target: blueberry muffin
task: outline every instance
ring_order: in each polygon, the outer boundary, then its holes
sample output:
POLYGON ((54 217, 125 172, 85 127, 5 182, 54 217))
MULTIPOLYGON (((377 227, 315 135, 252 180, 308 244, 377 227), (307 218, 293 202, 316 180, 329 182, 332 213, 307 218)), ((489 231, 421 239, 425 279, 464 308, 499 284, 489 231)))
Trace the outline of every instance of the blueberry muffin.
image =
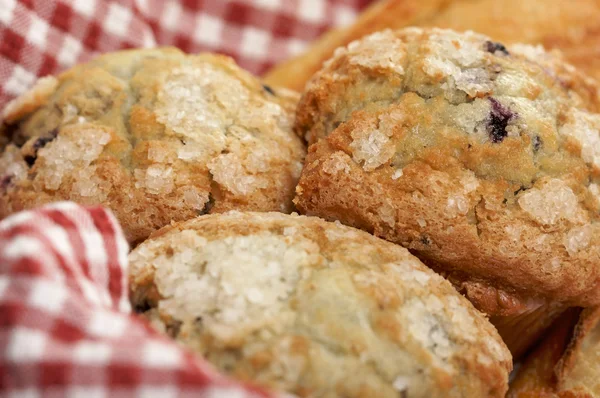
POLYGON ((0 218, 19 210, 58 200, 71 200, 85 204, 103 204, 115 212, 131 242, 137 242, 173 220, 183 220, 202 214, 237 209, 288 212, 305 153, 304 145, 292 131, 293 117, 297 95, 289 91, 265 86, 226 57, 211 54, 187 55, 175 49, 128 50, 105 55, 88 64, 75 67, 59 76, 40 79, 30 91, 7 106, 2 115, 3 123, 0 132, 0 218))
POLYGON ((275 213, 244 213, 234 212, 204 216, 161 229, 136 248, 129 256, 131 295, 134 306, 158 328, 213 363, 219 369, 238 378, 304 397, 391 397, 504 397, 512 358, 492 325, 444 279, 427 268, 405 249, 358 230, 316 218, 275 213))
MULTIPOLYGON (((447 30, 414 28, 377 33, 340 49, 309 84, 298 106, 296 128, 311 144, 295 199, 299 211, 358 227, 410 249, 420 259, 449 278, 480 309, 493 316, 506 317, 559 314, 568 305, 590 306, 600 302, 600 222, 600 118, 598 114, 597 89, 589 79, 584 85, 564 83, 576 72, 533 47, 519 46, 508 48, 474 32, 461 34, 447 30)), ((515 317, 505 327, 515 329, 515 317)), ((536 322, 536 326, 546 326, 549 320, 536 322)))

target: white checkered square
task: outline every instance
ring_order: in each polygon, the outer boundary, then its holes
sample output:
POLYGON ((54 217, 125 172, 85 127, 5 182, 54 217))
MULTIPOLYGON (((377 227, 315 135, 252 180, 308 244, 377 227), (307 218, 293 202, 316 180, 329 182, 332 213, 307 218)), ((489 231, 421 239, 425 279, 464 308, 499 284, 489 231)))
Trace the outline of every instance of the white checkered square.
POLYGON ((299 0, 298 9, 298 16, 306 21, 314 23, 320 23, 325 21, 326 13, 326 2, 322 1, 304 0, 299 0))
POLYGON ((89 365, 96 364, 100 365, 104 364, 108 364, 112 356, 112 351, 111 346, 103 342, 91 341, 82 341, 77 343, 73 349, 73 358, 78 364, 89 365))
POLYGON ((181 365, 182 358, 180 349, 176 345, 165 342, 155 340, 151 340, 144 343, 143 356, 142 361, 146 366, 158 368, 175 368, 181 365))
POLYGON ((31 19, 28 31, 26 36, 26 40, 31 43, 43 49, 45 48, 48 36, 49 26, 47 22, 37 17, 31 19))
POLYGON ((17 225, 22 224, 29 222, 34 218, 35 214, 32 212, 24 211, 26 212, 22 212, 16 213, 3 220, 0 224, 0 231, 6 231, 12 228, 17 225))
POLYGON ((62 286, 53 281, 38 279, 31 283, 32 288, 28 298, 28 303, 33 307, 40 309, 45 312, 53 314, 57 314, 63 309, 63 305, 68 295, 65 286, 62 286))
POLYGON ((131 9, 125 7, 117 3, 113 2, 109 3, 107 16, 105 18, 103 26, 109 32, 122 37, 126 36, 131 22, 132 16, 131 9))
POLYGON ((5 360, 16 363, 27 363, 36 362, 42 360, 47 342, 48 337, 44 332, 27 328, 19 327, 14 327, 12 330, 11 335, 5 354, 5 360))
POLYGON ((295 39, 291 39, 287 41, 287 48, 290 55, 297 55, 299 54, 307 48, 308 44, 307 42, 301 40, 295 39))
POLYGON ((26 236, 18 236, 11 241, 4 249, 3 254, 5 259, 12 259, 10 260, 18 259, 24 257, 39 255, 40 252, 43 251, 43 247, 38 239, 26 236))
POLYGON ((153 33, 150 28, 145 27, 142 32, 142 43, 140 47, 145 48, 152 48, 157 46, 157 43, 153 33))
POLYGON ((181 21, 183 11, 181 6, 178 1, 170 1, 166 2, 160 19, 161 25, 172 31, 176 31, 181 21))
POLYGON ((223 29, 223 21, 220 19, 212 16, 208 14, 202 13, 197 18, 193 35, 195 40, 200 43, 207 45, 217 46, 221 44, 221 40, 223 29))
POLYGON ((95 12, 97 0, 73 0, 70 2, 72 7, 75 11, 88 18, 93 17, 95 12))
POLYGON ((98 309, 94 311, 88 327, 88 332, 95 336, 109 338, 117 338, 125 334, 127 323, 125 316, 117 313, 113 313, 105 310, 98 309))
POLYGON ((77 386, 73 386, 67 389, 66 396, 68 398, 83 398, 81 397, 90 398, 102 398, 109 397, 107 389, 102 387, 95 387, 77 386))
POLYGON ((276 11, 282 8, 282 0, 254 0, 250 3, 256 8, 260 8, 269 10, 274 11, 276 11))
POLYGON ((75 39, 70 35, 65 35, 61 48, 57 56, 57 60, 61 65, 68 66, 75 64, 82 51, 82 46, 81 42, 75 39))
POLYGON ((148 0, 134 0, 135 6, 143 13, 147 13, 150 11, 150 7, 148 3, 148 0))
POLYGON ((8 398, 38 398, 42 396, 41 391, 38 389, 33 388, 29 388, 27 389, 23 389, 11 391, 10 393, 5 396, 8 398))
POLYGON ((31 87, 36 80, 36 76, 31 72, 25 69, 19 65, 15 65, 12 74, 9 78, 4 85, 4 90, 10 93, 15 95, 19 95, 23 93, 30 87, 31 87))
POLYGON ((355 20, 356 16, 356 12, 354 8, 344 5, 336 5, 334 9, 334 24, 337 26, 346 26, 351 24, 355 20))
MULTIPOLYGON (((140 388, 137 392, 136 396, 139 398, 168 398, 172 397, 175 398, 180 396, 180 392, 178 388, 174 386, 165 385, 163 386, 145 386, 140 388)), ((230 396, 222 396, 222 398, 228 397, 230 396)))
POLYGON ((269 50, 269 46, 271 35, 266 31, 250 27, 243 30, 242 36, 241 51, 244 55, 260 59, 266 56, 269 50))
POLYGON ((0 22, 6 25, 9 25, 13 18, 14 11, 16 7, 17 0, 2 0, 0 7, 0 22))

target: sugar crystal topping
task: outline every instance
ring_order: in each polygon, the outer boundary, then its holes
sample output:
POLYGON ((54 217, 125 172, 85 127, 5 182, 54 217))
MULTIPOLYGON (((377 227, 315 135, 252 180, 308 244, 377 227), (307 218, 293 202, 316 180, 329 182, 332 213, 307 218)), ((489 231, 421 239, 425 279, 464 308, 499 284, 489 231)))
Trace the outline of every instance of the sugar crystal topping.
POLYGON ((72 176, 75 181, 72 190, 82 196, 94 196, 98 195, 107 188, 100 190, 101 179, 96 174, 96 169, 92 162, 97 160, 106 145, 110 142, 111 136, 107 131, 89 126, 91 127, 78 130, 76 134, 70 131, 60 133, 57 138, 38 151, 38 160, 43 166, 38 169, 34 184, 42 185, 43 189, 58 190, 66 176, 72 176))
POLYGON ((570 187, 565 184, 562 180, 556 179, 551 179, 542 186, 529 189, 519 196, 518 203, 523 210, 533 219, 542 224, 551 225, 555 224, 561 220, 566 220, 574 222, 581 218, 581 209, 579 205, 577 197, 570 187))
POLYGON ((590 244, 592 239, 593 233, 593 227, 589 225, 586 225, 581 227, 577 227, 570 230, 564 238, 563 243, 569 255, 572 256, 576 255, 577 253, 586 249, 590 244))
MULTIPOLYGON (((286 163, 291 155, 283 147, 293 140, 290 133, 293 115, 282 108, 278 103, 266 100, 259 95, 254 95, 241 79, 207 62, 184 65, 173 70, 167 75, 158 95, 159 104, 155 111, 158 121, 166 125, 168 133, 178 135, 184 144, 177 149, 176 157, 187 162, 202 162, 206 164, 214 180, 223 188, 237 195, 243 195, 268 186, 269 180, 267 175, 262 175, 270 170, 273 162, 286 163)), ((138 185, 147 187, 151 193, 168 193, 172 187, 170 181, 172 177, 168 168, 149 170, 135 179, 138 185), (152 184, 149 179, 157 182, 152 184)), ((294 164, 290 169, 291 174, 296 171, 294 164)))
POLYGON ((335 152, 328 157, 330 158, 325 159, 323 162, 322 168, 324 172, 331 175, 335 175, 341 172, 348 174, 350 171, 350 166, 346 162, 344 158, 341 153, 335 152))
POLYGON ((226 188, 234 194, 243 195, 251 193, 257 189, 268 187, 268 182, 265 177, 253 174, 248 168, 249 165, 238 155, 234 153, 228 153, 222 154, 213 159, 208 165, 208 167, 215 181, 226 188))
POLYGON ((596 169, 600 169, 600 115, 588 113, 584 111, 573 109, 566 124, 560 127, 559 132, 561 135, 575 139, 581 147, 581 158, 587 163, 593 165, 596 169))
POLYGON ((483 38, 473 34, 458 34, 451 31, 434 30, 429 39, 425 44, 429 54, 424 61, 424 71, 432 77, 441 76, 446 78, 447 88, 456 88, 463 91, 473 97, 491 92, 493 87, 492 81, 486 68, 486 62, 483 38))
POLYGON ((135 169, 134 172, 135 184, 136 188, 145 188, 148 193, 157 195, 160 194, 167 194, 173 191, 174 187, 174 175, 172 167, 159 164, 154 164, 144 170, 142 169, 135 169))
POLYGON ((363 165, 364 170, 371 171, 382 165, 390 159, 395 154, 395 145, 390 139, 393 134, 393 130, 397 122, 402 119, 403 114, 399 112, 393 112, 379 116, 377 127, 370 126, 354 129, 351 134, 353 140, 350 146, 353 156, 355 162, 363 165))
POLYGON ((302 275, 299 271, 310 259, 306 246, 299 245, 291 246, 286 243, 285 238, 267 234, 229 237, 221 240, 209 241, 197 235, 195 231, 186 230, 181 233, 182 239, 173 240, 175 253, 172 257, 160 256, 151 262, 156 269, 155 282, 161 294, 166 298, 160 305, 161 310, 179 319, 186 319, 190 317, 202 317, 204 326, 219 338, 228 339, 243 329, 258 328, 282 310, 285 302, 290 296, 302 275))
POLYGON ((201 142, 214 153, 220 151, 225 145, 225 128, 233 122, 230 112, 245 105, 249 97, 249 91, 243 86, 239 80, 233 78, 226 73, 208 64, 203 64, 195 66, 185 66, 171 71, 158 95, 158 99, 161 105, 156 108, 157 119, 174 132, 190 139, 201 142))
POLYGON ((390 30, 373 33, 361 40, 351 42, 347 47, 336 50, 336 58, 346 54, 350 63, 373 69, 379 68, 393 71, 400 75, 404 75, 404 64, 406 61, 406 44, 399 40, 390 30))

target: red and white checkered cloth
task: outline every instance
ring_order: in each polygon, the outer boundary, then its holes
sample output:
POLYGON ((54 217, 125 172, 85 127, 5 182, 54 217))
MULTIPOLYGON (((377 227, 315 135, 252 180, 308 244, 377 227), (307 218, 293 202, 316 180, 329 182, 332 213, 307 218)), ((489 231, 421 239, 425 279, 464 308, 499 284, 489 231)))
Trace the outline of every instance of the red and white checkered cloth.
POLYGON ((62 202, 34 211, 19 213, 0 222, 0 397, 76 397, 95 398, 142 397, 255 398, 276 397, 256 388, 234 382, 218 374, 207 364, 169 339, 158 334, 147 323, 132 315, 128 299, 127 268, 128 245, 116 220, 110 212, 100 207, 85 208, 69 202, 62 202))
POLYGON ((241 66, 256 74, 262 73, 270 66, 300 52, 307 44, 329 28, 351 22, 359 11, 374 0, 112 0, 0 0, 0 109, 11 99, 31 86, 37 77, 54 74, 77 63, 88 60, 99 53, 125 48, 173 45, 187 52, 214 51, 232 55, 241 66))

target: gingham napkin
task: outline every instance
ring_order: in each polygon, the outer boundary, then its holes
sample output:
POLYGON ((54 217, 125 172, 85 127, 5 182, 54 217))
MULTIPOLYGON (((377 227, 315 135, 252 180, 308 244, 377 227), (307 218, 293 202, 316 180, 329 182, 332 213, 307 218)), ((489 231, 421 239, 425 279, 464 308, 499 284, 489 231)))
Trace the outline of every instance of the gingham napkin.
POLYGON ((62 202, 38 210, 19 213, 0 222, 0 397, 76 397, 93 398, 144 397, 254 398, 275 396, 253 387, 234 382, 220 375, 200 359, 151 329, 147 323, 132 315, 128 299, 127 268, 128 246, 120 227, 111 212, 99 207, 85 208, 69 202, 62 202))
POLYGON ((264 72, 269 66, 301 51, 308 43, 333 26, 349 23, 371 0, 66 0, 0 0, 0 109, 11 99, 31 86, 37 77, 54 74, 76 63, 88 60, 99 53, 125 48, 173 45, 187 52, 214 51, 232 55, 241 66, 256 74, 264 72))

